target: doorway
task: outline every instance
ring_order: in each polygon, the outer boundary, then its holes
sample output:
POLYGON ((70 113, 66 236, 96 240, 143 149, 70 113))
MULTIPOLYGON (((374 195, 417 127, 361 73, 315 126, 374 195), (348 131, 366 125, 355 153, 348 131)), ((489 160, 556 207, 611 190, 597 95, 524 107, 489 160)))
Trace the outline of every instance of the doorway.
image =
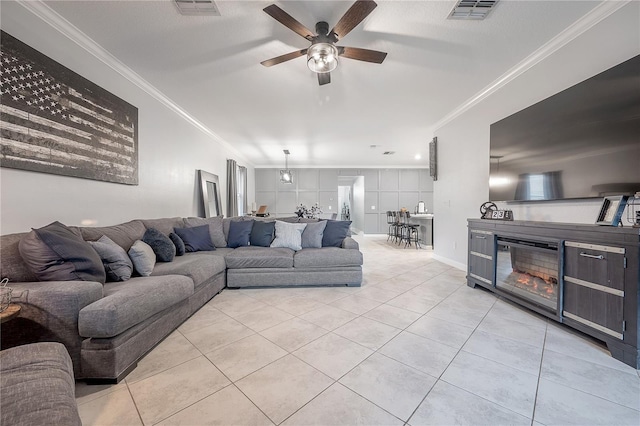
POLYGON ((342 220, 348 220, 352 221, 351 230, 353 234, 357 234, 362 233, 364 226, 364 176, 340 176, 338 179, 338 217, 342 220))

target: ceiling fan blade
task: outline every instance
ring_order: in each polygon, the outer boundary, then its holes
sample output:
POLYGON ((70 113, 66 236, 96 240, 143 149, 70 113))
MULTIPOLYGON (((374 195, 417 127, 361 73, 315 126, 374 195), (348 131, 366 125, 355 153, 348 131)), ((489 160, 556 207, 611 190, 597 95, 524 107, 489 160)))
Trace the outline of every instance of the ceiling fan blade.
POLYGON ((285 26, 300 35, 306 39, 311 41, 311 39, 316 35, 298 21, 276 5, 273 4, 263 9, 266 13, 285 26))
POLYGON ((346 58, 380 64, 383 62, 387 55, 387 53, 373 50, 359 48, 347 47, 338 47, 339 55, 346 58))
POLYGON ((262 66, 268 67, 282 63, 296 58, 305 55, 307 52, 307 48, 302 50, 296 51, 283 55, 266 60, 261 62, 262 66))
POLYGON ((346 36, 349 32, 365 19, 378 5, 373 1, 367 0, 357 0, 342 17, 335 26, 331 32, 333 34, 339 39, 341 39, 346 36))
POLYGON ((330 73, 329 72, 325 73, 317 73, 319 85, 321 86, 327 84, 328 84, 331 82, 330 73))

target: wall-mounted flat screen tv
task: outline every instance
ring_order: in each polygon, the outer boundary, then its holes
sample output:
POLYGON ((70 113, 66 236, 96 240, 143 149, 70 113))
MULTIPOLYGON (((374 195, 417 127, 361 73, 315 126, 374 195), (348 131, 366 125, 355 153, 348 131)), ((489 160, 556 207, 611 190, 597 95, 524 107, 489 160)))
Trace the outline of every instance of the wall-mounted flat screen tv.
POLYGON ((490 126, 490 201, 523 201, 586 198, 635 193, 640 190, 640 59, 639 55, 497 122, 490 126))

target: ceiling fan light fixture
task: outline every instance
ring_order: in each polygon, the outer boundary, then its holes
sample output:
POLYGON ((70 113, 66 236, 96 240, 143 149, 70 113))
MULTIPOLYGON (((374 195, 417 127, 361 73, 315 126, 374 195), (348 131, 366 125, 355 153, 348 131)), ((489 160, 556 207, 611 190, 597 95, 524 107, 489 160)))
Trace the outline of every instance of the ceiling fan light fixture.
POLYGON ((307 64, 310 70, 316 73, 327 73, 335 70, 338 64, 338 50, 332 43, 316 43, 309 48, 307 54, 308 59, 307 64))

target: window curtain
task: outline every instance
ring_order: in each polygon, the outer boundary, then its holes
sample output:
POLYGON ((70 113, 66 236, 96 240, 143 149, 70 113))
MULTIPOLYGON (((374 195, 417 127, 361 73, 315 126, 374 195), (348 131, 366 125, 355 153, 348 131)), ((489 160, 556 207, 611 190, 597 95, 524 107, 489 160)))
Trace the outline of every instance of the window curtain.
POLYGON ((246 167, 238 166, 238 179, 240 183, 240 186, 238 194, 238 198, 240 207, 239 210, 239 214, 243 215, 247 214, 247 171, 246 167))
POLYGON ((227 159, 227 183, 228 187, 227 194, 227 213, 228 217, 233 217, 238 216, 238 199, 237 195, 238 193, 237 170, 237 162, 232 159, 227 159))

